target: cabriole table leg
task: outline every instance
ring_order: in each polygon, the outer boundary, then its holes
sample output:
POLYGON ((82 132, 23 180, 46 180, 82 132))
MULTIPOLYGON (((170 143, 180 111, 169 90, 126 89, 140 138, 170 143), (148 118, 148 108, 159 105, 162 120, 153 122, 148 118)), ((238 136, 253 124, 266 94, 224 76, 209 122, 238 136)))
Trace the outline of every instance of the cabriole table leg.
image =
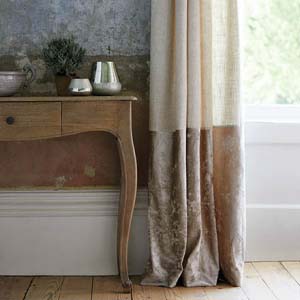
POLYGON ((130 122, 127 121, 128 127, 122 129, 118 137, 118 145, 121 163, 121 170, 122 174, 121 183, 121 193, 119 209, 118 230, 118 262, 119 272, 124 290, 124 291, 129 292, 131 291, 132 285, 128 275, 128 245, 131 223, 135 204, 137 185, 137 166, 130 122))

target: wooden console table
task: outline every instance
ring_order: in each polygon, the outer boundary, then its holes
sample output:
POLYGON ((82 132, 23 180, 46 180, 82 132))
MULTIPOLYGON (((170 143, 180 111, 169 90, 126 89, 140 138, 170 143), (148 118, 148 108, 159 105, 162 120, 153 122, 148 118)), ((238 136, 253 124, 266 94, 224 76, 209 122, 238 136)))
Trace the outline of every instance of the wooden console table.
POLYGON ((118 144, 121 166, 121 195, 119 208, 117 252, 119 272, 123 286, 126 291, 130 291, 132 284, 128 276, 128 243, 133 212, 135 203, 137 184, 137 170, 136 159, 132 135, 132 126, 131 111, 132 101, 136 101, 136 97, 124 96, 101 97, 91 96, 89 97, 0 97, 0 141, 21 141, 53 138, 77 134, 92 131, 103 131, 108 132, 115 136, 118 144))

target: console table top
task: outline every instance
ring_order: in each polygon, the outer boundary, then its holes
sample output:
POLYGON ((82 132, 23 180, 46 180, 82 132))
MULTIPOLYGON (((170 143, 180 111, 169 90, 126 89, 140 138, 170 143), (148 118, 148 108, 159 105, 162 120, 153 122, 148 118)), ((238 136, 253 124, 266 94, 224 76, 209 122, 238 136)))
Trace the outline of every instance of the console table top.
POLYGON ((79 100, 82 101, 137 101, 137 97, 133 96, 117 95, 115 96, 30 96, 22 97, 24 96, 8 97, 0 97, 0 102, 75 102, 79 100))

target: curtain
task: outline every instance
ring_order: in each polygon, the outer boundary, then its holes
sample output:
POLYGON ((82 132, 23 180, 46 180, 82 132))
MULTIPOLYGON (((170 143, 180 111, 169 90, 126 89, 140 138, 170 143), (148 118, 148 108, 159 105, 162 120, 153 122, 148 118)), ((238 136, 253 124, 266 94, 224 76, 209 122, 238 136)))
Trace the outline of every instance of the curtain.
POLYGON ((142 284, 173 287, 180 281, 186 286, 206 286, 215 285, 220 276, 236 287, 241 284, 244 258, 244 232, 245 228, 244 179, 240 99, 240 82, 238 0, 152 0, 151 66, 150 85, 150 121, 151 143, 149 187, 149 209, 150 259, 142 284))

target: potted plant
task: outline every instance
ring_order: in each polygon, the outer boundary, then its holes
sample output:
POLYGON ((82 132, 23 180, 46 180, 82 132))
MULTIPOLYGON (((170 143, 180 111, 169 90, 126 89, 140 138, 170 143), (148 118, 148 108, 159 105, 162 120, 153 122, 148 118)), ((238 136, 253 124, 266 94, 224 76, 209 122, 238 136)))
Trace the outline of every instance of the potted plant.
POLYGON ((81 47, 78 43, 76 43, 73 36, 69 38, 57 38, 50 41, 47 45, 42 51, 45 63, 52 70, 55 75, 55 79, 57 91, 57 94, 60 96, 68 95, 68 87, 72 78, 76 77, 75 73, 81 66, 83 62, 86 50, 81 47))

